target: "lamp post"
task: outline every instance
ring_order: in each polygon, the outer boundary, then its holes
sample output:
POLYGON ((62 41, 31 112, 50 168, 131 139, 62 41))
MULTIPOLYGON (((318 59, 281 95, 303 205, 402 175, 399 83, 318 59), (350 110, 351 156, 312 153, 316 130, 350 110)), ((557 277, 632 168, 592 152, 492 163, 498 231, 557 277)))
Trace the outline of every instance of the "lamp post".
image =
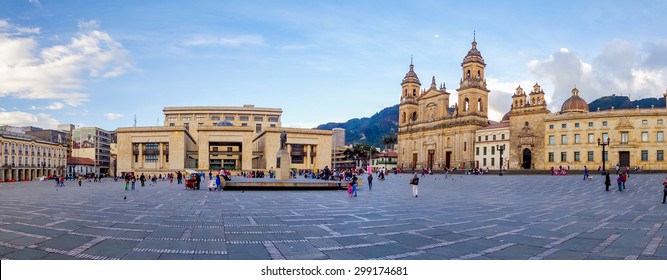
POLYGON ((496 147, 500 154, 500 171, 499 176, 503 176, 503 153, 505 149, 505 144, 501 144, 503 145, 497 145, 496 147))
POLYGON ((602 170, 602 175, 605 175, 607 171, 606 172, 606 168, 605 164, 606 162, 605 151, 605 147, 609 145, 610 145, 610 138, 606 138, 606 144, 605 141, 598 138, 597 141, 599 146, 602 146, 602 166, 603 172, 602 170))
POLYGON ((46 163, 43 159, 41 166, 42 166, 42 176, 46 178, 45 173, 45 169, 46 163))

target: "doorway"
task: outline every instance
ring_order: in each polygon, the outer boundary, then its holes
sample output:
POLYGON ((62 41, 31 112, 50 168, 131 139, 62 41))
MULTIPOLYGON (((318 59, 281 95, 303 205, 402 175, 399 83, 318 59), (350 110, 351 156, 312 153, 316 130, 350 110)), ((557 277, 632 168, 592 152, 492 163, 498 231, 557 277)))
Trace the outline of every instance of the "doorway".
POLYGON ((450 169, 451 167, 451 153, 452 153, 451 151, 447 151, 446 153, 445 160, 445 165, 447 169, 450 169))
POLYGON ((523 162, 522 167, 525 169, 530 169, 532 164, 531 162, 532 156, 530 149, 526 148, 523 152, 523 162))
POLYGON ((620 151, 619 154, 619 163, 621 167, 630 166, 630 152, 628 151, 620 151))
POLYGON ((413 153, 413 156, 411 166, 411 167, 413 171, 416 167, 417 160, 418 156, 417 153, 413 153))
POLYGON ((433 170, 434 160, 434 158, 435 150, 428 150, 428 158, 427 165, 429 169, 429 170, 433 170))

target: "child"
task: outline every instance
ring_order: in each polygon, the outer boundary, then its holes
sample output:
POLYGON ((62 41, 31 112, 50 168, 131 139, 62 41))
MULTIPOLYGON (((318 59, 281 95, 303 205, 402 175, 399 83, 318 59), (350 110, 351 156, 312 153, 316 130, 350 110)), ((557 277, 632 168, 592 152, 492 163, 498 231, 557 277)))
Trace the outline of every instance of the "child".
POLYGON ((617 183, 619 192, 622 192, 623 175, 619 173, 617 179, 617 183))

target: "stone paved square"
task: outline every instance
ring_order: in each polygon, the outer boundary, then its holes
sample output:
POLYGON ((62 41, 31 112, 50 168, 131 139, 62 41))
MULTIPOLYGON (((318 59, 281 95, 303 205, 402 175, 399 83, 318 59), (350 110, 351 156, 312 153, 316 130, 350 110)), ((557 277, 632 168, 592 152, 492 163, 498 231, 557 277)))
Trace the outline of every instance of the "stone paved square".
MULTIPOLYGON (((5 259, 236 259, 264 260, 325 259, 378 259, 382 260, 471 259, 513 260, 532 259, 586 260, 591 259, 667 259, 667 205, 661 204, 662 183, 666 174, 632 174, 626 192, 604 191, 603 178, 597 174, 592 181, 583 181, 581 176, 515 175, 504 176, 428 175, 420 181, 419 198, 412 197, 408 174, 391 175, 384 181, 376 180, 372 191, 361 186, 358 197, 350 198, 345 191, 325 190, 236 191, 210 192, 206 190, 188 190, 182 185, 159 182, 157 186, 138 187, 136 191, 124 191, 124 183, 108 179, 100 183, 84 182, 83 188, 71 184, 57 189, 49 182, 0 183, 0 258, 5 259)), ((271 180, 235 178, 233 180, 271 180)))

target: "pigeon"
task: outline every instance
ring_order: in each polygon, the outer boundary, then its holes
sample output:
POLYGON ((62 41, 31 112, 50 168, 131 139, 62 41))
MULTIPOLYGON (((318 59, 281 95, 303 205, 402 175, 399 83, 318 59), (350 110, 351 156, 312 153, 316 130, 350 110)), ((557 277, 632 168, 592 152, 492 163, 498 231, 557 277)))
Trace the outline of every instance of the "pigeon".
POLYGON ((244 193, 244 191, 241 192, 244 193))
POLYGON ((124 200, 128 197, 124 196, 124 200))

